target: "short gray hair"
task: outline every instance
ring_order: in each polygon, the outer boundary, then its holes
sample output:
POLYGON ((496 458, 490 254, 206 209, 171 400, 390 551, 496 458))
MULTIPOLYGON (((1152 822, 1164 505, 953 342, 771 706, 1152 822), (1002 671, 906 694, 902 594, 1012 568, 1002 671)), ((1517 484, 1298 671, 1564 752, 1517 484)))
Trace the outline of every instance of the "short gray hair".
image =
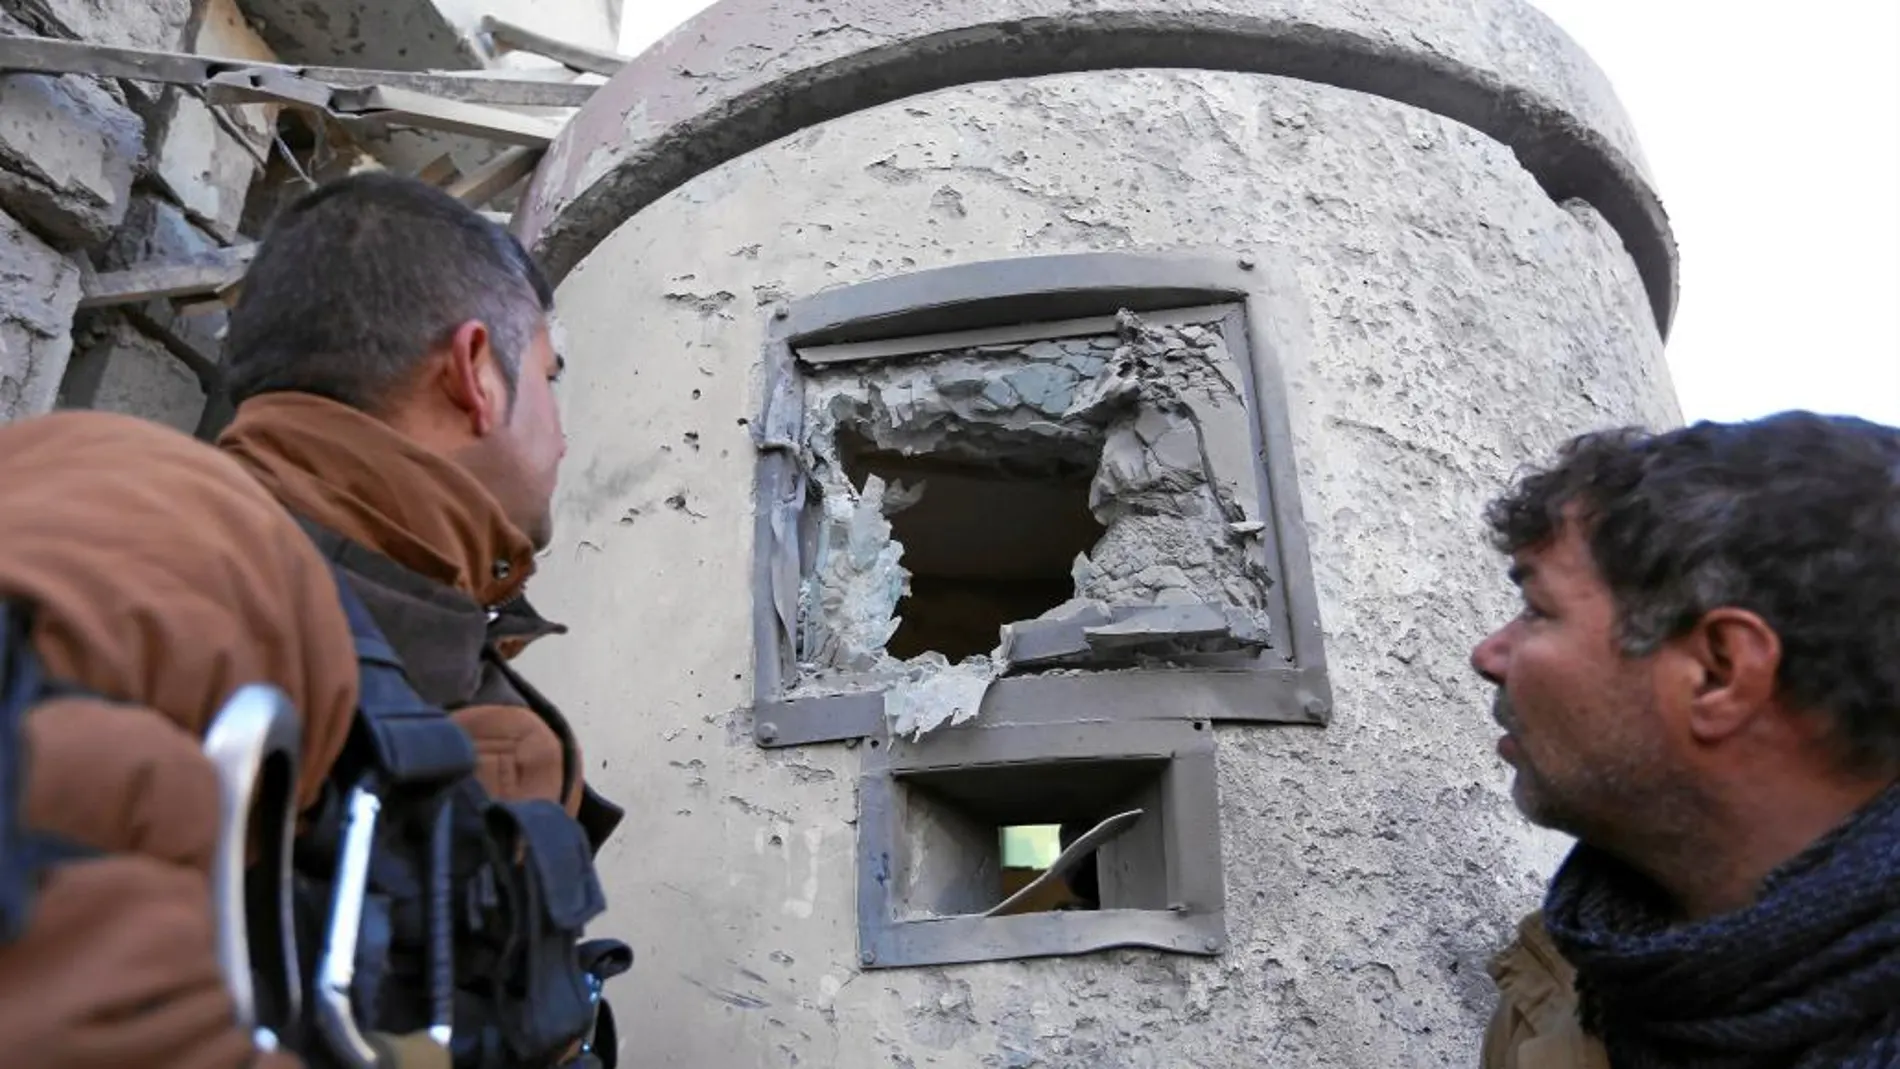
POLYGON ((273 222, 246 275, 225 342, 226 388, 234 404, 266 392, 293 391, 317 394, 364 411, 376 412, 416 375, 424 356, 465 320, 483 321, 503 364, 511 398, 518 383, 521 359, 552 302, 551 286, 521 244, 502 228, 439 189, 409 178, 371 172, 340 179, 303 196, 273 222))

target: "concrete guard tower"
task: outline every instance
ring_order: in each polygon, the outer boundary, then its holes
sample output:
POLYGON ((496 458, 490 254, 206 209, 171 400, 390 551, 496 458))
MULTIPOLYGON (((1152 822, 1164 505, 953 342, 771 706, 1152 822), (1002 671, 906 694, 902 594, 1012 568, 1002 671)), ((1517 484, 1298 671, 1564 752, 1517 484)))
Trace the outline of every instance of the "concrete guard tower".
POLYGON ((581 110, 541 165, 514 221, 560 279, 570 456, 537 600, 574 631, 529 653, 530 666, 579 721, 589 776, 631 807, 632 821, 603 859, 614 927, 640 954, 620 999, 626 1056, 642 1067, 1399 1067, 1471 1065, 1492 998, 1483 963, 1538 894, 1564 842, 1528 828, 1512 809, 1468 646, 1515 607, 1477 516, 1515 467, 1586 427, 1679 421, 1661 354, 1678 285, 1673 241, 1630 125, 1601 73, 1547 20, 1521 0, 723 0, 631 63, 581 110), (1003 845, 1052 826, 1092 835, 1065 877, 1003 845))

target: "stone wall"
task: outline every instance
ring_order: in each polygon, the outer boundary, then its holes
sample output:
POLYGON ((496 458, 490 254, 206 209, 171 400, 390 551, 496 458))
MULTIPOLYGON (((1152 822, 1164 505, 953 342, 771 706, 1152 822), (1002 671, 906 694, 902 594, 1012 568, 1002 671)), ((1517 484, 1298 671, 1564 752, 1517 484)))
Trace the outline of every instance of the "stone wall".
MULTIPOLYGON (((196 430, 205 404, 208 373, 217 358, 221 314, 179 315, 167 300, 113 309, 77 310, 84 273, 121 270, 159 259, 180 261, 244 240, 239 228, 245 201, 269 150, 276 109, 263 106, 212 108, 190 89, 108 79, 14 73, 0 76, 0 343, 0 420, 16 419, 61 407, 95 407, 144 415, 188 431, 196 430)), ((264 60, 274 58, 232 0, 3 0, 0 27, 4 32, 264 60)))
MULTIPOLYGON (((211 433, 224 419, 215 384, 225 313, 216 302, 159 300, 105 309, 78 309, 85 273, 119 271, 159 261, 184 262, 256 238, 287 199, 304 189, 306 175, 319 183, 367 167, 414 173, 446 154, 466 175, 507 147, 491 140, 403 129, 372 137, 331 124, 293 144, 280 139, 277 105, 210 106, 194 88, 70 75, 0 74, 0 394, 0 422, 66 407, 99 408, 145 416, 189 432, 211 433)), ((490 10, 555 36, 610 48, 619 8, 606 0, 488 6, 462 0, 328 0, 300 5, 272 0, 0 0, 0 32, 246 60, 397 69, 478 67, 485 61, 466 34, 490 10)), ((559 119, 566 111, 523 109, 559 119)))

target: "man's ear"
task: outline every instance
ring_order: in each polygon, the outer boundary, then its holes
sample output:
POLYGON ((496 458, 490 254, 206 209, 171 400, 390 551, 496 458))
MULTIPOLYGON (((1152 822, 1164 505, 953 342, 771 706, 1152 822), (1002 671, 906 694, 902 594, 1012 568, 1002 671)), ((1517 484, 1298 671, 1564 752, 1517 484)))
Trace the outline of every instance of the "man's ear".
POLYGON ((442 377, 443 387, 450 401, 466 420, 471 433, 478 437, 484 437, 505 423, 507 404, 506 384, 499 359, 492 346, 492 338, 485 325, 480 320, 468 320, 459 325, 449 337, 442 377))
POLYGON ((1725 607, 1706 613, 1689 632, 1669 644, 1689 659, 1695 685, 1689 708, 1689 730, 1699 743, 1716 743, 1736 734, 1773 705, 1782 648, 1778 634, 1759 615, 1744 609, 1725 607))

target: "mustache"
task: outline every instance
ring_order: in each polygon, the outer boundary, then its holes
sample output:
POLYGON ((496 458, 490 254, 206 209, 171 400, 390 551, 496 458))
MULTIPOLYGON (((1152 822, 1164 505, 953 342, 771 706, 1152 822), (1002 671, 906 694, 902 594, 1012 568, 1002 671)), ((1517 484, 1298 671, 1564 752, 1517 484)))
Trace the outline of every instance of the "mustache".
POLYGON ((1514 731, 1515 725, 1515 715, 1513 707, 1508 695, 1500 688, 1495 694, 1492 709, 1492 718, 1496 724, 1508 733, 1514 731))

